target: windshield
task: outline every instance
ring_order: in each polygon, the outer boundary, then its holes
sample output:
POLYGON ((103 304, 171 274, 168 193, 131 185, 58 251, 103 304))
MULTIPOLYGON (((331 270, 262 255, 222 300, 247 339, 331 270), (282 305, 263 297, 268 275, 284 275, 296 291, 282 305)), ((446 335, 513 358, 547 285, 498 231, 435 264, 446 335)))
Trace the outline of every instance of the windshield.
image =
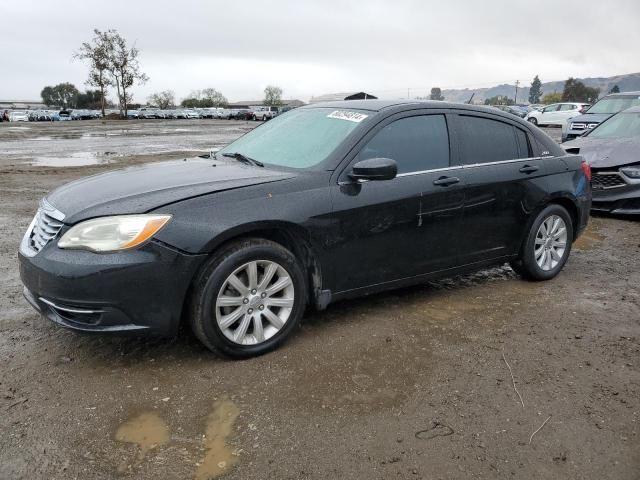
POLYGON ((615 97, 603 98, 590 108, 587 112, 589 114, 614 114, 627 109, 631 107, 640 105, 640 97, 636 96, 623 97, 617 96, 615 97))
POLYGON ((636 112, 634 113, 619 113, 601 124, 589 133, 588 137, 601 138, 635 137, 640 136, 640 113, 636 112))
POLYGON ((266 164, 302 169, 312 167, 320 163, 364 120, 370 116, 370 112, 324 108, 315 109, 296 109, 277 117, 258 128, 249 132, 220 151, 220 154, 229 153, 239 153, 266 164))

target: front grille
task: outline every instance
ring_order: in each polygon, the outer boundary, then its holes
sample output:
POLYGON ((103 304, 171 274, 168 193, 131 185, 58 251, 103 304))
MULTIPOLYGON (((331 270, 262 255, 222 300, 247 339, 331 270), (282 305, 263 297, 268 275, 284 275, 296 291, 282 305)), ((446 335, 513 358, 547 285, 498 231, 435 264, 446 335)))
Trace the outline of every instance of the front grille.
POLYGON ((56 237, 63 225, 64 215, 43 199, 37 212, 29 228, 26 233, 21 246, 24 254, 28 256, 33 256, 45 247, 50 241, 56 237))
POLYGON ((626 184, 625 180, 622 178, 618 172, 597 172, 592 174, 592 187, 595 189, 607 189, 621 187, 625 186, 626 184))

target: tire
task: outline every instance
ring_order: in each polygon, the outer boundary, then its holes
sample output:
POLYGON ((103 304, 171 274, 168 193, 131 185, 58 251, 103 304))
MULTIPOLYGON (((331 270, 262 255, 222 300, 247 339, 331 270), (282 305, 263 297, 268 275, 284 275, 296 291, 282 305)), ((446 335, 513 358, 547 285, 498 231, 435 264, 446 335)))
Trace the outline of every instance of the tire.
POLYGON ((305 276, 298 260, 291 252, 279 244, 268 240, 253 238, 232 243, 212 255, 195 278, 189 305, 189 320, 195 336, 216 355, 238 359, 253 357, 274 350, 283 343, 301 321, 307 302, 307 289, 305 276), (250 281, 251 264, 256 264, 254 280, 250 281), (270 279, 262 286, 268 271, 272 272, 270 279), (280 285, 286 286, 267 293, 280 285))
POLYGON ((538 125, 538 122, 536 118, 535 117, 531 117, 527 120, 534 125, 538 125))
POLYGON ((267 121, 267 116, 265 115, 263 115, 262 119, 263 123, 265 121, 267 121))
POLYGON ((564 266, 570 254, 573 238, 573 226, 571 217, 565 208, 557 204, 551 204, 542 210, 536 217, 531 226, 522 246, 519 258, 510 263, 511 267, 524 278, 535 281, 549 280, 557 276, 564 266), (545 230, 551 230, 551 238, 547 237, 545 230))

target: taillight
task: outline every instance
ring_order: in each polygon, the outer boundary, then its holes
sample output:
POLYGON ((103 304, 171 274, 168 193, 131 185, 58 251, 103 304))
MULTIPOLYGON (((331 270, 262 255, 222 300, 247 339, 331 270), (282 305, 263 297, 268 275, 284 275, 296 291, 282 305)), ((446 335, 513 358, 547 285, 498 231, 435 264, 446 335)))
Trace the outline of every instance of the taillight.
POLYGON ((586 161, 583 160, 581 165, 582 169, 582 170, 589 181, 591 181, 592 175, 591 169, 589 165, 586 161))

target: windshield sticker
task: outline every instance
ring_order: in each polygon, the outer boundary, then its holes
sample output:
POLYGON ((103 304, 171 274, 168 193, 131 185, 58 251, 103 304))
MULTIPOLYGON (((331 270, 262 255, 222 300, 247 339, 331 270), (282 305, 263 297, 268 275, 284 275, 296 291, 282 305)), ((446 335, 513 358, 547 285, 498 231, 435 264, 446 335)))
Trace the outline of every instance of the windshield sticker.
POLYGON ((368 117, 368 115, 356 112, 350 111, 346 111, 336 110, 329 114, 326 118, 331 118, 345 120, 354 122, 359 123, 368 117))

